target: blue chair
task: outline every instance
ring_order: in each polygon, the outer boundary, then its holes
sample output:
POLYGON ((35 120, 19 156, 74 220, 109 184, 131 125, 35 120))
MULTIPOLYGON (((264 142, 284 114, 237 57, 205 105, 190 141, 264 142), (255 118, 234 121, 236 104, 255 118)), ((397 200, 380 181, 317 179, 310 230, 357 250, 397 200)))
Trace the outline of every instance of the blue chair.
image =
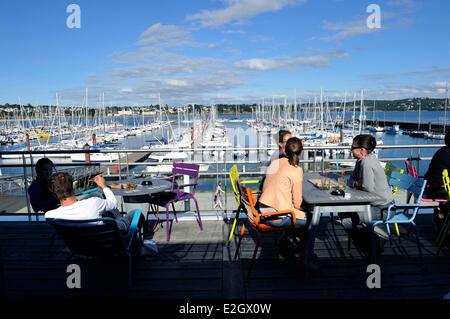
MULTIPOLYGON (((80 197, 84 198, 82 199, 88 198, 88 197, 93 195, 95 192, 99 191, 99 188, 97 187, 90 189, 75 194, 75 196, 80 197)), ((50 243, 48 249, 48 255, 51 256, 51 253, 53 246, 54 241, 56 237, 56 232, 54 232, 51 237, 50 239, 50 243)), ((43 212, 40 213, 44 214, 43 212)), ((59 205, 58 206, 59 208, 59 205)))
POLYGON ((390 186, 394 188, 406 190, 408 194, 411 194, 414 199, 414 203, 402 204, 391 204, 387 209, 387 214, 384 219, 373 223, 373 228, 377 225, 383 224, 386 226, 389 239, 392 245, 390 226, 392 224, 404 224, 409 225, 416 235, 416 240, 419 252, 420 260, 422 262, 422 254, 417 227, 414 221, 418 212, 426 185, 426 180, 410 176, 396 172, 392 172, 389 181, 390 186))
POLYGON ((122 236, 116 222, 113 218, 101 218, 89 220, 71 220, 55 219, 49 222, 54 228, 57 234, 65 243, 72 253, 71 258, 75 255, 92 257, 113 256, 126 256, 128 260, 128 286, 131 287, 132 273, 132 251, 133 245, 138 239, 141 244, 140 232, 138 225, 143 212, 136 208, 127 236, 122 236))

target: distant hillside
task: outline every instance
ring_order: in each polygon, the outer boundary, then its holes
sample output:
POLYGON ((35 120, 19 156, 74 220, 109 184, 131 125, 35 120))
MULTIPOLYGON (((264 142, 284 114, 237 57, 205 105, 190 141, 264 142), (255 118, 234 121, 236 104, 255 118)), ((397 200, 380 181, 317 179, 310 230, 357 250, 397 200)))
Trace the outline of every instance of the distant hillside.
MULTIPOLYGON (((437 111, 445 109, 446 99, 422 98, 410 98, 412 99, 392 100, 365 100, 366 111, 372 111, 375 105, 376 111, 409 111, 418 110, 420 104, 423 111, 437 111)), ((256 110, 259 105, 255 104, 220 104, 216 105, 219 113, 224 114, 235 114, 250 113, 256 110)), ((106 108, 105 113, 117 114, 119 111, 127 109, 132 110, 134 114, 139 114, 150 111, 159 111, 159 105, 149 105, 147 106, 132 107, 130 106, 112 106, 106 108)), ((17 104, 5 104, 0 106, 0 117, 10 117, 17 113, 21 106, 17 104)), ((55 106, 42 105, 34 106, 28 104, 22 106, 22 110, 26 110, 27 114, 34 115, 39 112, 47 113, 50 106, 53 110, 55 106)), ((210 109, 209 105, 194 104, 196 112, 202 111, 208 113, 210 109)), ((335 101, 329 101, 329 107, 333 110, 342 107, 343 102, 335 101)), ((177 114, 176 107, 166 105, 162 107, 168 114, 177 114)), ((98 109, 90 107, 89 112, 90 116, 98 113, 98 109)), ((353 109, 353 101, 348 101, 346 107, 353 109)), ((356 101, 356 111, 360 108, 360 100, 356 101)), ((69 115, 72 109, 65 107, 65 113, 69 115)), ((192 110, 192 104, 186 108, 191 112, 192 110)), ((302 107, 307 107, 307 104, 302 104, 302 107)), ((74 107, 80 111, 81 107, 74 107)))

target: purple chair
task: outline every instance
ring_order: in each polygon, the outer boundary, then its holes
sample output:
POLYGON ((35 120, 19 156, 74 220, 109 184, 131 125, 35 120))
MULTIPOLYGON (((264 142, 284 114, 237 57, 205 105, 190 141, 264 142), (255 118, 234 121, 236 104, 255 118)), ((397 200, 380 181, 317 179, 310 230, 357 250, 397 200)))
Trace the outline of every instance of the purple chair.
POLYGON ((172 181, 172 189, 168 191, 157 193, 152 196, 149 201, 151 210, 156 216, 157 220, 154 227, 158 226, 159 220, 159 207, 164 207, 166 210, 166 238, 169 242, 172 223, 172 221, 169 226, 169 207, 172 206, 174 216, 176 223, 178 221, 174 204, 181 201, 194 200, 196 207, 197 216, 196 218, 200 228, 200 230, 203 230, 202 225, 198 203, 195 197, 195 192, 199 177, 199 165, 195 164, 174 162, 172 170, 172 176, 168 179, 172 181), (187 175, 194 179, 194 183, 179 185, 176 182, 176 177, 187 175), (185 192, 183 188, 188 186, 192 186, 191 192, 185 192))

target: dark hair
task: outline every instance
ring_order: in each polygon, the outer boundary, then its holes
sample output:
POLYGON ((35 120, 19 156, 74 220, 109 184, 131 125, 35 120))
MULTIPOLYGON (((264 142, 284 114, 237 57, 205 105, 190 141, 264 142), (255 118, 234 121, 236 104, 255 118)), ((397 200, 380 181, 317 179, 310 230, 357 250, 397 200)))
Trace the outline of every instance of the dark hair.
POLYGON ((450 146, 450 131, 446 133, 445 138, 445 143, 449 148, 450 146))
POLYGON ((280 130, 278 134, 278 141, 279 143, 283 143, 284 141, 284 137, 287 135, 292 135, 292 133, 290 131, 286 130, 280 130))
POLYGON ((49 159, 44 157, 38 160, 35 167, 36 173, 38 177, 43 177, 48 179, 51 175, 54 166, 53 162, 49 159))
POLYGON ((286 148, 285 152, 288 158, 289 164, 293 166, 299 166, 300 160, 300 156, 303 150, 303 147, 302 142, 299 138, 295 137, 293 137, 288 140, 286 144, 286 148))
POLYGON ((371 135, 367 134, 362 134, 354 137, 353 142, 356 143, 357 147, 363 148, 366 149, 369 154, 373 152, 373 151, 376 147, 377 143, 375 137, 371 135))
POLYGON ((65 173, 61 172, 62 173, 57 173, 52 176, 51 183, 51 190, 56 196, 59 200, 63 200, 70 197, 74 195, 73 182, 73 177, 69 173, 65 173))

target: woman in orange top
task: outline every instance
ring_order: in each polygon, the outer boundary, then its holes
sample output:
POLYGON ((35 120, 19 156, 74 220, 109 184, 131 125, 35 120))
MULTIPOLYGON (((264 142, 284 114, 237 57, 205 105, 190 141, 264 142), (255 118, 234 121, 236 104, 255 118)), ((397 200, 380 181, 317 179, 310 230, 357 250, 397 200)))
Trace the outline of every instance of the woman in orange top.
MULTIPOLYGON (((286 156, 272 162, 268 168, 266 178, 264 184, 262 193, 259 199, 259 209, 261 213, 267 212, 289 210, 294 211, 296 218, 296 225, 302 226, 306 226, 306 218, 305 213, 301 211, 302 195, 303 169, 299 166, 301 153, 303 149, 302 143, 299 138, 293 137, 288 140, 286 144, 286 148, 285 152, 286 156)), ((275 227, 286 227, 291 225, 292 221, 291 216, 286 216, 265 221, 266 224, 275 227)))

